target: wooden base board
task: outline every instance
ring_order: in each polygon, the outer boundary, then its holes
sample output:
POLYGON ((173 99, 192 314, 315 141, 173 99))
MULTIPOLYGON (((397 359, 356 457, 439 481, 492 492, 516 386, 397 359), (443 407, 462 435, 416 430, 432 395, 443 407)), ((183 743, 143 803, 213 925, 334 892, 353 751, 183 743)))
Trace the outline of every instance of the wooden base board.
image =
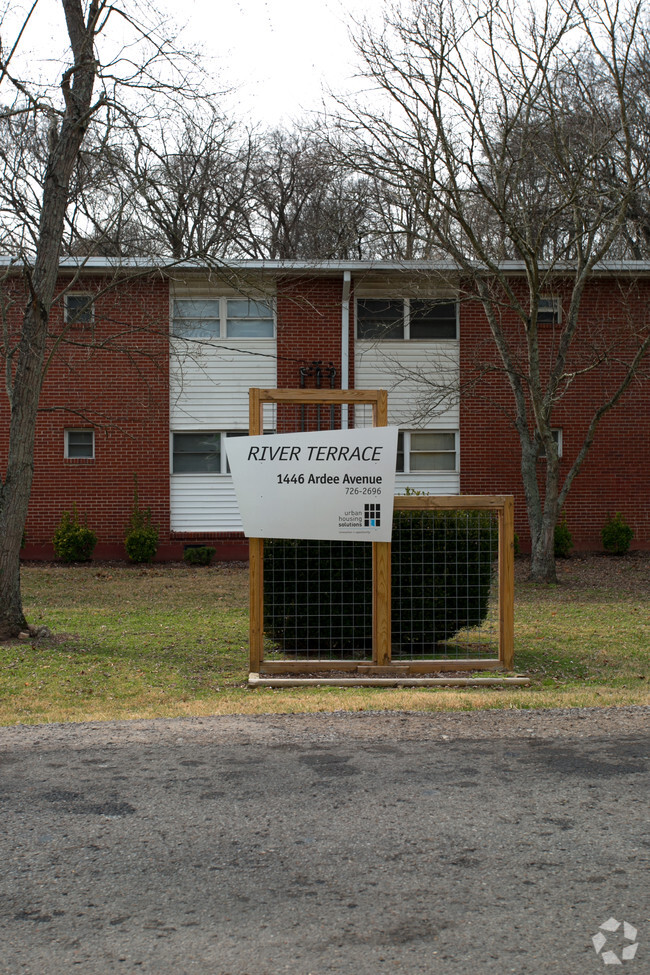
POLYGON ((358 686, 428 688, 439 686, 461 687, 502 686, 530 686, 530 678, 524 675, 497 677, 448 678, 442 677, 435 678, 402 676, 382 677, 365 676, 328 678, 324 677, 305 678, 272 676, 272 677, 261 676, 257 673, 249 673, 248 687, 271 687, 275 688, 288 687, 315 686, 352 687, 358 686))
MULTIPOLYGON (((293 673, 319 672, 328 670, 365 673, 367 668, 374 668, 378 666, 367 660, 334 660, 303 657, 298 660, 262 660, 258 673, 270 675, 289 675, 293 673)), ((497 658, 477 659, 466 659, 440 658, 427 660, 394 661, 382 668, 392 672, 406 670, 410 674, 422 674, 445 671, 500 671, 505 669, 497 658)))

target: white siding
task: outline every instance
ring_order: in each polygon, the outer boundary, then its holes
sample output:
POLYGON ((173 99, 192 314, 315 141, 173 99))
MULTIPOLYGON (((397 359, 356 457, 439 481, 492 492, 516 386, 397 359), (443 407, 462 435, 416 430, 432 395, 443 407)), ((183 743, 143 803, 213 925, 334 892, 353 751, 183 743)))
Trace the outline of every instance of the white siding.
POLYGON ((400 495, 406 494, 408 488, 419 491, 429 495, 455 495, 460 493, 460 481, 458 472, 418 472, 417 474, 411 473, 406 474, 400 473, 396 474, 395 489, 395 494, 400 495))
POLYGON ((435 415, 422 419, 418 418, 422 407, 436 399, 442 386, 449 386, 457 381, 459 365, 458 343, 454 341, 419 342, 397 341, 367 342, 357 341, 355 352, 355 387, 361 389, 388 389, 389 423, 406 428, 419 426, 440 429, 459 429, 459 409, 455 398, 448 396, 435 411, 435 415))
POLYGON ((172 345, 171 384, 171 425, 173 430, 198 430, 202 428, 223 430, 234 429, 248 429, 248 391, 250 387, 273 388, 277 385, 276 350, 276 339, 220 340, 214 343, 174 339, 172 345))
MULTIPOLYGON (((456 396, 449 396, 440 403, 431 416, 422 416, 423 405, 430 404, 440 393, 440 388, 457 382, 459 366, 459 347, 456 341, 413 342, 399 341, 366 342, 357 341, 355 352, 355 387, 362 389, 388 389, 388 422, 406 429, 424 428, 442 430, 459 430, 459 409, 456 396)), ((458 472, 423 472, 396 475, 396 493, 404 495, 407 487, 431 494, 460 494, 460 476, 458 472)))
POLYGON ((231 477, 227 475, 203 474, 177 474, 171 476, 171 530, 178 532, 197 532, 242 531, 242 526, 231 477))
MULTIPOLYGON (((249 414, 248 387, 274 388, 277 384, 276 344, 274 339, 255 339, 245 343, 240 340, 220 341, 218 348, 208 343, 192 343, 175 339, 173 344, 176 355, 171 367, 171 431, 222 430, 248 430, 249 414)), ((201 474, 171 474, 171 531, 186 532, 243 530, 231 475, 201 474)))
MULTIPOLYGON (((170 372, 170 406, 172 431, 225 430, 248 430, 248 391, 250 387, 274 388, 277 384, 276 339, 251 339, 218 339, 213 342, 173 339, 170 372)), ((212 474, 170 474, 171 529, 178 532, 242 531, 242 526, 231 476, 212 474)), ((267 300, 273 298, 274 286, 272 282, 248 282, 235 276, 231 279, 217 277, 213 280, 192 276, 185 280, 179 277, 173 286, 173 297, 259 297, 267 300)))

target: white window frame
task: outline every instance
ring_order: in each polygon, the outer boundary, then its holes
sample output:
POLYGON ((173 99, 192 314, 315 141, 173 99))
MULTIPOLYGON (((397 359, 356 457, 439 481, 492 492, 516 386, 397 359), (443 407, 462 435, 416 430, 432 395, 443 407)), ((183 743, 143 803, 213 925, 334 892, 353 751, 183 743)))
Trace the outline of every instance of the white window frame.
POLYGON ((73 327, 85 327, 94 324, 94 296, 92 293, 78 292, 69 292, 64 295, 64 323, 73 327), (69 303, 69 299, 84 299, 84 303, 88 306, 84 310, 84 316, 88 315, 87 319, 70 318, 69 303))
MULTIPOLYGON (((439 428, 422 428, 409 430, 400 430, 403 448, 403 470, 396 470, 397 475, 406 474, 413 476, 432 476, 444 474, 457 474, 459 470, 459 431, 439 428), (411 470, 411 438, 412 434, 445 434, 454 436, 454 467, 449 469, 425 469, 411 470)), ((452 451, 433 451, 433 453, 452 453, 452 451)))
POLYGON ((267 296, 260 296, 252 298, 234 295, 217 297, 193 295, 195 296, 176 296, 171 299, 170 325, 172 334, 175 338, 204 341, 224 341, 249 342, 275 338, 277 329, 276 303, 273 297, 267 296), (228 335, 228 321, 246 321, 246 317, 228 316, 228 303, 232 301, 248 301, 252 303, 266 305, 272 313, 267 320, 271 320, 271 334, 262 336, 246 336, 228 335), (203 321, 219 322, 218 330, 213 334, 193 334, 176 333, 175 328, 175 321, 194 320, 189 316, 176 316, 176 302, 214 302, 216 315, 212 316, 206 316, 203 321))
POLYGON ((455 342, 459 342, 459 303, 456 297, 443 295, 427 297, 400 298, 387 295, 366 295, 360 294, 355 297, 355 336, 357 341, 370 343, 395 341, 396 342, 455 342), (454 304, 456 316, 456 334, 454 338, 416 338, 412 339, 410 335, 411 301, 424 301, 454 304), (381 300, 394 302, 401 301, 403 306, 403 314, 404 330, 401 338, 391 337, 384 338, 380 336, 370 337, 359 337, 358 301, 383 301, 381 300))
POLYGON ((89 461, 95 459, 95 433, 94 429, 84 428, 71 428, 64 430, 64 458, 72 460, 84 460, 89 461), (91 456, 82 456, 71 454, 70 449, 70 434, 81 434, 90 435, 92 452, 91 456))
POLYGON ((170 472, 175 477, 213 476, 218 477, 230 475, 226 453, 225 444, 228 437, 249 435, 247 429, 237 430, 233 429, 227 430, 201 430, 194 429, 190 430, 177 430, 171 431, 170 440, 170 472), (220 437, 219 451, 220 467, 219 471, 174 471, 174 435, 193 435, 211 435, 220 437))

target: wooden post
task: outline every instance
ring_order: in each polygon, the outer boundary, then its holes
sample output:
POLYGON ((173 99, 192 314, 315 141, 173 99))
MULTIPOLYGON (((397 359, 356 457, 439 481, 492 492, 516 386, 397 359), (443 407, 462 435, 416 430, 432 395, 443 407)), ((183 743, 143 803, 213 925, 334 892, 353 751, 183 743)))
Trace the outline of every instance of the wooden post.
POLYGON ((250 607, 249 620, 249 667, 251 673, 259 673, 263 659, 263 632, 264 628, 263 611, 263 539, 257 538, 249 538, 249 603, 250 607))
POLYGON ((499 655, 503 666, 508 670, 512 670, 514 665, 514 498, 506 495, 503 499, 503 507, 499 514, 499 593, 500 597, 499 632, 499 655))
MULTIPOLYGON (((263 658, 263 632, 264 628, 263 613, 263 538, 249 538, 249 666, 250 672, 259 674, 263 658)), ((249 435, 258 435, 263 432, 262 403, 260 389, 250 388, 249 393, 249 435)))
MULTIPOLYGON (((392 639, 391 628, 391 542, 378 543, 376 541, 373 545, 373 661, 376 666, 386 666, 390 664, 392 639)), ((388 394, 386 390, 377 390, 377 400, 373 405, 373 424, 377 427, 386 427, 388 420, 388 394)))
POLYGON ((391 658, 391 542, 374 542, 373 547, 373 661, 376 666, 386 666, 390 664, 391 658))

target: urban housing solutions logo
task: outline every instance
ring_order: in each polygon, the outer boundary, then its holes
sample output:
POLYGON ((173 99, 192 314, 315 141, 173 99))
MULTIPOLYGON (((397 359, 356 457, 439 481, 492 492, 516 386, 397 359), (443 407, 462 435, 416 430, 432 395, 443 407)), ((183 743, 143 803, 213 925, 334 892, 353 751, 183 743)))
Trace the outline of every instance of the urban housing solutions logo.
POLYGON ((625 921, 621 922, 611 917, 600 925, 598 933, 591 938, 595 950, 605 965, 621 965, 626 961, 634 960, 639 945, 637 941, 637 928, 625 921), (614 946, 617 950, 612 947, 613 940, 617 941, 614 946), (616 939, 611 938, 616 933, 616 939), (607 950, 602 950, 608 945, 607 950))
POLYGON ((364 527, 380 527, 381 523, 381 505, 378 503, 374 504, 364 504, 364 527))

